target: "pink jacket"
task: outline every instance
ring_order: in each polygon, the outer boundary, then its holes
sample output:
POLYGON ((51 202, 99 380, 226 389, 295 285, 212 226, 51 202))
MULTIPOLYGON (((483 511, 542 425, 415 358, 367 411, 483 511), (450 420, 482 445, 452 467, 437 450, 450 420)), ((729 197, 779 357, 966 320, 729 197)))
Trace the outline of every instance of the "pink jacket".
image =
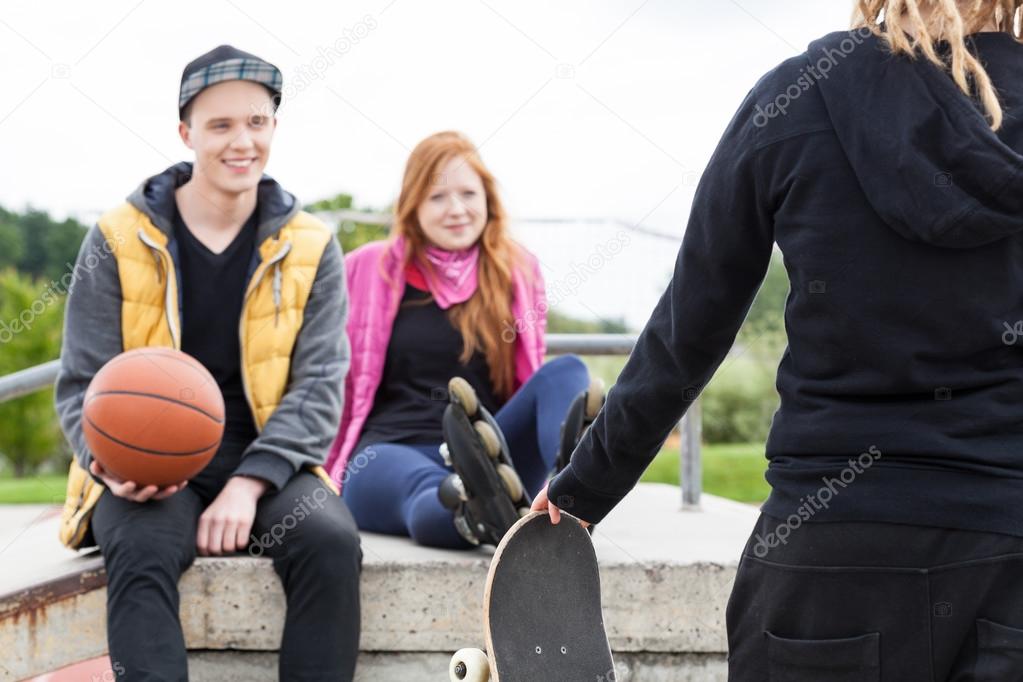
MULTIPOLYGON (((393 325, 405 286, 405 276, 401 261, 404 246, 403 239, 374 241, 356 249, 344 257, 349 295, 349 315, 346 329, 351 346, 351 363, 345 382, 344 404, 340 427, 327 459, 326 468, 333 480, 342 486, 347 463, 373 405, 374 398, 382 377, 387 349, 393 325), (392 288, 383 277, 382 270, 396 283, 392 288)), ((512 313, 516 324, 515 375, 516 391, 542 364, 545 353, 545 337, 547 305, 544 283, 537 259, 525 251, 532 273, 532 278, 524 277, 521 271, 513 269, 513 290, 512 313)))

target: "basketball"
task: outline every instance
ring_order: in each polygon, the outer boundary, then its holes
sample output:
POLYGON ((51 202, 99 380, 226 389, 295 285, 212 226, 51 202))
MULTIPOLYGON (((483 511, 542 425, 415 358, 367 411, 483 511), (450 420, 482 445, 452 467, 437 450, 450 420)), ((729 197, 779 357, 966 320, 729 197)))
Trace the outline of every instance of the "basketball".
POLYGON ((85 395, 82 419, 84 436, 93 455, 108 472, 121 479, 136 482, 140 488, 147 485, 168 486, 190 479, 203 469, 217 451, 223 434, 225 414, 223 397, 214 378, 201 363, 185 353, 170 348, 148 347, 127 351, 109 360, 93 378, 85 395))

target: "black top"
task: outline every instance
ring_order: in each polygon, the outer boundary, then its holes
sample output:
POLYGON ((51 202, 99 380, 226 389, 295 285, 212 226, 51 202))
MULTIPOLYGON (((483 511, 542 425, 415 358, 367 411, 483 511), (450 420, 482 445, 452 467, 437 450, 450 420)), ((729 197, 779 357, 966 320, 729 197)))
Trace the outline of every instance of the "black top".
POLYGON ((791 283, 784 314, 789 343, 776 372, 780 401, 766 445, 771 495, 762 511, 797 525, 805 521, 886 521, 1023 535, 1023 232, 1023 47, 1006 33, 977 33, 970 41, 992 78, 1005 112, 1003 127, 993 133, 978 104, 959 91, 952 78, 926 59, 893 55, 866 30, 831 34, 767 74, 752 89, 729 124, 699 183, 673 276, 599 416, 564 471, 550 486, 551 500, 562 496, 571 513, 598 522, 634 485, 674 425, 724 361, 765 274, 777 242, 791 283))
POLYGON ((475 390, 483 406, 493 413, 502 405, 494 393, 485 356, 478 348, 466 366, 458 361, 464 346, 461 335, 429 293, 406 284, 387 349, 383 375, 375 396, 373 405, 353 454, 372 443, 439 443, 443 442, 442 415, 448 402, 447 383, 455 375, 465 378, 475 390))
POLYGON ((195 358, 213 375, 224 397, 226 418, 224 438, 218 453, 203 472, 205 478, 217 472, 224 479, 238 466, 243 450, 258 436, 242 382, 239 333, 239 323, 250 262, 254 253, 258 211, 255 211, 226 250, 218 254, 212 252, 194 236, 185 224, 179 212, 175 213, 174 234, 178 251, 181 299, 182 350, 195 358))

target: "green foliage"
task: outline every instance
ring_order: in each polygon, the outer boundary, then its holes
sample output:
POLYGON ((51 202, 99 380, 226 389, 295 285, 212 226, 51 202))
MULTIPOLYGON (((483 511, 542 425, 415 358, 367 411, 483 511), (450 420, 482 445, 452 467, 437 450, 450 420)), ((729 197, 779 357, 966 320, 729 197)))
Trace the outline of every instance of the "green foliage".
POLYGON ((389 227, 349 221, 342 221, 337 231, 338 236, 343 252, 348 253, 362 245, 370 242, 385 239, 389 233, 389 227))
MULTIPOLYGON (((767 466, 763 442, 746 443, 711 445, 705 444, 701 449, 701 457, 704 492, 746 503, 763 503, 771 490, 764 477, 767 466)), ((660 451, 642 477, 641 482, 664 483, 678 485, 680 480, 680 454, 677 441, 660 451)))
POLYGON ((588 334, 605 333, 629 333, 623 317, 609 320, 603 319, 590 320, 578 319, 552 309, 547 312, 547 333, 584 333, 588 334))
POLYGON ((780 253, 776 252, 772 255, 770 264, 764 280, 741 330, 741 334, 747 337, 767 333, 784 332, 783 312, 789 289, 789 282, 780 253))
MULTIPOLYGON (((389 226, 384 226, 348 220, 343 220, 336 226, 337 234, 343 253, 349 253, 364 244, 386 238, 389 233, 389 226)), ((370 212, 376 212, 371 209, 363 208, 355 209, 352 195, 342 193, 330 198, 313 202, 304 208, 309 212, 314 213, 347 210, 356 210, 370 212)))
POLYGON ((319 200, 305 206, 305 210, 310 213, 314 212, 352 209, 353 205, 353 197, 348 194, 341 193, 331 198, 319 200))
POLYGON ((21 215, 0 209, 0 267, 13 266, 20 272, 35 278, 42 278, 48 281, 57 281, 73 266, 81 243, 86 233, 86 227, 71 218, 58 223, 45 212, 31 209, 26 213, 21 215))
MULTIPOLYGON (((10 269, 0 272, 0 376, 59 358, 64 301, 62 292, 54 290, 47 281, 33 280, 10 269)), ((40 391, 14 400, 0 403, 0 454, 13 469, 16 477, 34 471, 39 464, 53 457, 63 443, 53 405, 52 391, 40 391)))

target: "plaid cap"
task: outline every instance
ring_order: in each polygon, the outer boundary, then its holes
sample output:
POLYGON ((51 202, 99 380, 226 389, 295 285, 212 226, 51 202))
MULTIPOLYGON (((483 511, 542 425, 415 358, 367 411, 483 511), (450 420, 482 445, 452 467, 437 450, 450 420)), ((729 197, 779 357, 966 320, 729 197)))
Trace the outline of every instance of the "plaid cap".
POLYGON ((256 56, 228 45, 221 45, 190 62, 185 68, 182 74, 179 95, 179 119, 184 120, 184 111, 189 102, 203 90, 217 83, 233 80, 245 80, 258 83, 269 89, 275 108, 280 105, 283 82, 282 72, 274 65, 256 56))

